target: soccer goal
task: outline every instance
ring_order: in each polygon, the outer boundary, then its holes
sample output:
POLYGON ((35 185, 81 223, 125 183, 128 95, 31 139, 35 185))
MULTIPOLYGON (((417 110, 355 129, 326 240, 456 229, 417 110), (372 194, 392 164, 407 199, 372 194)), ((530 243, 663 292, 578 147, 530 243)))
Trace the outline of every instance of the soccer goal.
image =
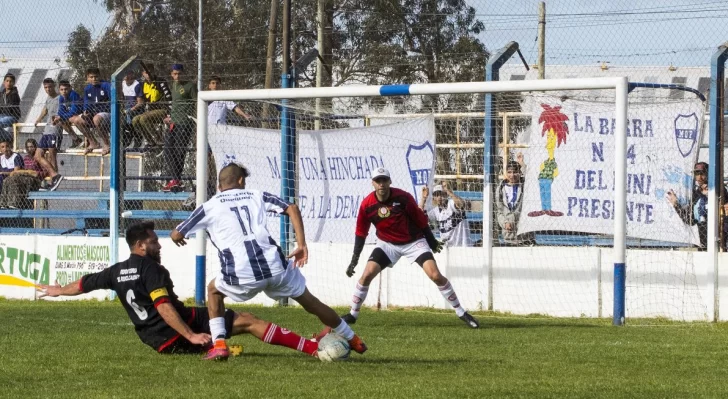
MULTIPOLYGON (((661 105, 630 99, 628 114, 628 83, 626 78, 571 79, 256 90, 202 91, 198 98, 197 148, 211 148, 214 170, 206 152, 197 151, 197 202, 207 200, 207 178, 229 162, 240 162, 250 169, 247 187, 271 192, 299 206, 303 216, 309 251, 309 265, 303 269, 310 289, 329 305, 349 306, 353 287, 377 239, 372 226, 354 279, 344 275, 352 253, 358 205, 372 191, 371 172, 381 166, 390 170, 393 186, 409 192, 420 203, 427 187, 424 209, 455 207, 450 221, 431 220, 434 233, 444 240, 454 225, 466 224, 465 236, 435 256, 441 271, 451 280, 465 308, 476 310, 578 317, 613 317, 614 324, 623 324, 625 317, 667 317, 679 319, 706 319, 712 310, 712 277, 699 267, 699 253, 681 250, 697 243, 697 232, 683 223, 666 198, 668 191, 680 202, 689 201, 691 171, 697 155, 704 108, 699 101, 666 101, 661 105), (209 103, 236 101, 253 119, 223 125, 207 120, 209 103)), ((447 304, 417 265, 402 260, 384 271, 371 286, 365 305, 380 308, 447 308, 447 304)), ((214 275, 219 267, 216 249, 197 237, 197 299, 204 298, 205 274, 214 275)), ((268 228, 286 252, 296 242, 286 221, 271 215, 268 228)))

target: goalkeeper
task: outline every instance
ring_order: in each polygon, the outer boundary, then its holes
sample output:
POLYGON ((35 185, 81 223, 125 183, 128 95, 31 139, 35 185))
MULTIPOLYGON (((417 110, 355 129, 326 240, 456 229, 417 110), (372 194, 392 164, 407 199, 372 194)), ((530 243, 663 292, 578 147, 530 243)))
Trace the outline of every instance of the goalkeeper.
POLYGON ((374 173, 372 178, 373 192, 363 199, 358 212, 354 252, 351 262, 346 272, 349 277, 353 276, 371 224, 375 225, 378 242, 368 259, 365 269, 357 284, 353 295, 350 313, 341 317, 349 324, 354 324, 359 316, 360 309, 367 295, 371 281, 385 268, 393 266, 403 256, 410 262, 416 262, 437 286, 441 294, 455 310, 459 318, 473 328, 479 328, 479 323, 461 305, 453 287, 447 278, 441 274, 432 254, 440 252, 442 245, 434 236, 428 224, 428 219, 410 194, 402 190, 390 187, 391 181, 389 170, 379 167, 374 173))

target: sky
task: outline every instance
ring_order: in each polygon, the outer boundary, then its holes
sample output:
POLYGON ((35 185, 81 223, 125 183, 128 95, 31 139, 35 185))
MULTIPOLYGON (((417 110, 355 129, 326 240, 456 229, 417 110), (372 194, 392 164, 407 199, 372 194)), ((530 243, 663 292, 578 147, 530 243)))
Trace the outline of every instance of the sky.
MULTIPOLYGON (((711 55, 720 43, 728 39, 728 0, 612 0, 604 1, 558 0, 546 2, 547 23, 546 44, 546 64, 594 64, 605 62, 615 65, 647 65, 708 66, 711 55)), ((100 34, 110 21, 110 15, 102 5, 93 0, 0 0, 0 14, 5 22, 0 35, 0 53, 13 57, 51 59, 63 56, 68 35, 79 24, 84 24, 95 35, 100 34)), ((538 0, 467 0, 476 10, 478 16, 485 24, 485 31, 479 36, 489 50, 495 51, 510 41, 517 41, 529 64, 535 64, 537 57, 537 24, 538 0)))
POLYGON ((38 59, 52 59, 56 57, 63 57, 69 34, 80 24, 84 24, 95 36, 101 33, 110 20, 110 14, 106 12, 105 7, 92 0, 0 0, 0 13, 5 25, 0 33, 0 52, 7 57, 38 59))

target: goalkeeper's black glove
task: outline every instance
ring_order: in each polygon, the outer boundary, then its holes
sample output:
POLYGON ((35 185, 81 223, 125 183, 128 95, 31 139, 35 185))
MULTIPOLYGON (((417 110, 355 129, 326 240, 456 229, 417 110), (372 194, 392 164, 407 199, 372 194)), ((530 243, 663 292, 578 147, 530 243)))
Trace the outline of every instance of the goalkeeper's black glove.
POLYGON ((351 277, 353 276, 355 272, 355 268, 358 262, 352 261, 348 267, 346 271, 346 275, 349 277, 351 277))
POLYGON ((435 240, 434 241, 431 246, 431 249, 433 253, 440 253, 442 250, 444 246, 444 242, 443 241, 435 240))

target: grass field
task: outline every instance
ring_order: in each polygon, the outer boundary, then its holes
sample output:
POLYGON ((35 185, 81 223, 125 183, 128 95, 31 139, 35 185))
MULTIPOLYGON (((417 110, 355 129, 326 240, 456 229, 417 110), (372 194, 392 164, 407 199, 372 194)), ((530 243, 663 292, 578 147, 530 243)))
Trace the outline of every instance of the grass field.
MULTIPOLYGON (((207 363, 192 355, 161 356, 139 341, 120 304, 109 302, 37 302, 0 300, 0 396, 11 398, 92 398, 115 397, 159 398, 226 398, 230 397, 273 398, 327 397, 332 398, 460 397, 581 398, 649 398, 728 397, 727 359, 728 324, 692 324, 650 320, 631 320, 629 327, 613 328, 608 320, 478 315, 484 328, 471 330, 451 313, 431 311, 365 311, 355 328, 371 348, 363 357, 353 353, 350 362, 325 364, 285 348, 266 345, 251 336, 234 337, 230 342, 243 344, 245 353, 225 363, 207 363)), ((298 332, 311 333, 321 328, 315 319, 298 308, 233 307, 247 310, 298 332)))

